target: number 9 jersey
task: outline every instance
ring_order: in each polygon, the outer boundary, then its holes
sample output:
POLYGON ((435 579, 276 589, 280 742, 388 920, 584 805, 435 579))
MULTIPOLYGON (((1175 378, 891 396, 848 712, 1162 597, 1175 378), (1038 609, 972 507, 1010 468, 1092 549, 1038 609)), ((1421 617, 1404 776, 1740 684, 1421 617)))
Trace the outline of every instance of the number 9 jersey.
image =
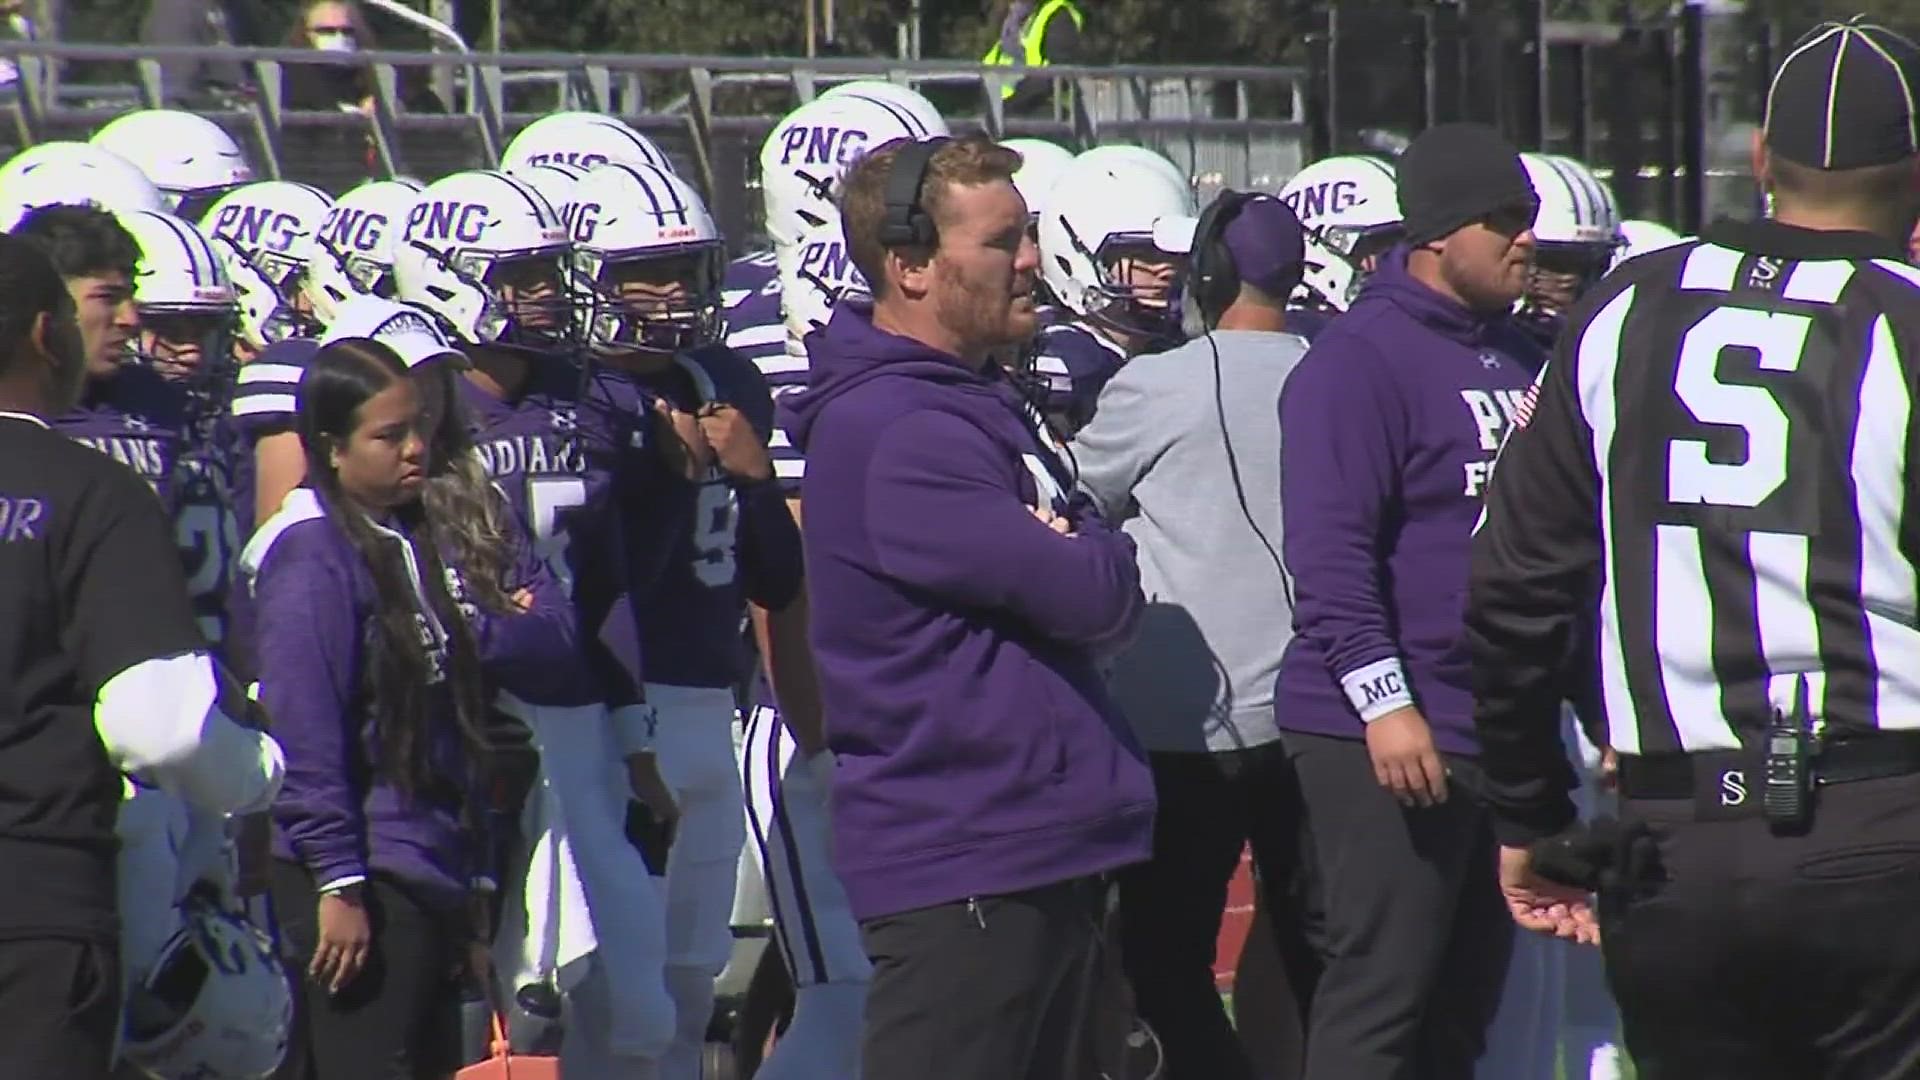
MULTIPOLYGON (((751 663, 740 628, 748 600, 777 611, 796 597, 802 573, 798 530, 776 482, 752 483, 733 479, 716 464, 708 466, 699 482, 674 484, 665 497, 670 503, 650 515, 679 530, 675 535, 654 535, 631 547, 629 577, 637 584, 651 579, 653 587, 642 605, 643 654, 647 683, 682 687, 731 688, 748 675, 751 663)), ((754 364, 725 346, 713 345, 678 354, 663 372, 641 376, 619 371, 614 378, 629 412, 654 396, 692 415, 711 403, 738 408, 763 443, 772 440, 774 404, 765 380, 754 364)))

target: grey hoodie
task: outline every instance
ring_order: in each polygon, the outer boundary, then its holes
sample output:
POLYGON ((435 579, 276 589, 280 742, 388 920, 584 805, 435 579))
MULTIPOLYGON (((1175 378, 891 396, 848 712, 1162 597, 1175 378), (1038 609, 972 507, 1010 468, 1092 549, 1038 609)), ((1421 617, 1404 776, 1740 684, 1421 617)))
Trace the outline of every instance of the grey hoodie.
POLYGON ((1286 333, 1219 331, 1163 353, 1137 357, 1104 385, 1093 420, 1072 443, 1081 487, 1137 544, 1141 583, 1149 603, 1136 638, 1114 663, 1109 686, 1146 748, 1155 751, 1220 751, 1260 745, 1278 738, 1272 706, 1275 675, 1292 630, 1290 588, 1276 565, 1282 544, 1279 490, 1280 436, 1277 405, 1282 385, 1307 348, 1302 338, 1286 333), (1234 486, 1228 445, 1246 501, 1244 512, 1234 486), (1216 396, 1213 345, 1219 346, 1219 392, 1216 396))

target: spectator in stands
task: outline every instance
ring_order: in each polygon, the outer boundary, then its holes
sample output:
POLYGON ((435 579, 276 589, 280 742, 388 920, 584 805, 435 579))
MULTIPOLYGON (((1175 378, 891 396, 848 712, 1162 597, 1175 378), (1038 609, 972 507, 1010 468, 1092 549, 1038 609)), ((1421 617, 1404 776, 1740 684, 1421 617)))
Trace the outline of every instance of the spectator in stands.
MULTIPOLYGON (((321 62, 284 65, 282 77, 283 107, 295 110, 328 111, 337 109, 371 114, 373 109, 373 70, 355 62, 321 62)), ((287 45, 336 54, 349 54, 379 47, 359 5, 351 0, 308 0, 288 36, 287 45)), ((444 107, 425 82, 426 69, 400 69, 399 73, 400 103, 405 110, 415 112, 445 112, 444 107)))
MULTIPOLYGON (((1081 62, 1084 15, 1074 0, 1007 0, 1003 8, 999 37, 982 60, 983 64, 1034 67, 1081 62)), ((1029 76, 1002 90, 1007 113, 1048 112, 1053 100, 1053 80, 1043 77, 1029 76)))
MULTIPOLYGON (((0 41, 33 41, 39 37, 36 25, 27 9, 26 0, 0 0, 0 41)), ((12 88, 17 85, 19 78, 18 66, 12 59, 0 58, 0 87, 12 88)))
MULTIPOLYGON (((152 0, 140 28, 141 44, 183 46, 202 48, 253 45, 260 43, 244 3, 233 0, 152 0)), ((239 91, 251 84, 244 66, 231 60, 195 58, 161 62, 163 96, 168 104, 188 106, 239 91)))

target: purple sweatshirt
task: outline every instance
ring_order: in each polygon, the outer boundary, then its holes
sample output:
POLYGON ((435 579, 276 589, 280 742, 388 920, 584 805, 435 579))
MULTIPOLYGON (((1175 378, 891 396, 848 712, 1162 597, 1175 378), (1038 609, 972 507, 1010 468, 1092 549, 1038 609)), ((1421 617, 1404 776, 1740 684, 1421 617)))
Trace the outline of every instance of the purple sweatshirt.
MULTIPOLYGON (((427 903, 450 911, 464 902, 474 877, 488 872, 463 812, 470 767, 443 681, 431 699, 429 754, 440 782, 437 790, 404 797, 381 774, 375 722, 362 696, 377 604, 373 580, 364 562, 312 493, 302 489, 256 533, 242 562, 252 574, 256 605, 260 696, 287 759, 287 778, 273 808, 276 856, 299 862, 323 885, 380 871, 406 883, 427 903)), ((571 611, 558 587, 529 563, 522 569, 536 602, 526 615, 502 616, 477 613, 470 620, 487 672, 509 686, 534 674, 576 664, 571 611)), ((421 627, 444 664, 446 632, 423 614, 421 627)))
POLYGON ((1139 862, 1149 855, 1154 799, 1144 754, 1106 690, 1094 657, 1126 640, 1143 607, 1132 542, 1082 504, 1067 504, 1068 477, 1022 415, 1020 398, 999 375, 974 373, 949 356, 873 327, 870 307, 842 302, 824 331, 809 337, 809 389, 779 399, 780 421, 809 461, 803 546, 812 599, 811 632, 831 747, 838 759, 832 814, 834 862, 858 919, 1046 885, 1139 862), (1035 505, 1049 505, 1072 520, 1075 535, 1060 536, 1032 516, 1035 505))
POLYGON ((1280 401, 1285 562, 1294 579, 1296 635, 1287 648, 1276 683, 1275 716, 1281 729, 1360 739, 1367 720, 1411 702, 1422 711, 1442 752, 1475 754, 1469 667, 1463 628, 1469 542, 1496 454, 1542 356, 1535 344, 1504 315, 1483 320, 1409 276, 1403 248, 1390 254, 1348 311, 1328 322, 1286 384, 1280 401))

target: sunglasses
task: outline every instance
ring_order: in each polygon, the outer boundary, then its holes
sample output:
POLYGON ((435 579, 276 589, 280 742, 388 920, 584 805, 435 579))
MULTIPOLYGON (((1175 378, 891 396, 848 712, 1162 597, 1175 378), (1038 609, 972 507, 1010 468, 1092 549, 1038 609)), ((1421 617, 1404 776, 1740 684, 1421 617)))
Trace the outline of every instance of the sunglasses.
POLYGON ((1513 238, 1531 228, 1537 219, 1538 205, 1535 201, 1509 205, 1492 211, 1481 218, 1480 223, 1502 236, 1513 238))

